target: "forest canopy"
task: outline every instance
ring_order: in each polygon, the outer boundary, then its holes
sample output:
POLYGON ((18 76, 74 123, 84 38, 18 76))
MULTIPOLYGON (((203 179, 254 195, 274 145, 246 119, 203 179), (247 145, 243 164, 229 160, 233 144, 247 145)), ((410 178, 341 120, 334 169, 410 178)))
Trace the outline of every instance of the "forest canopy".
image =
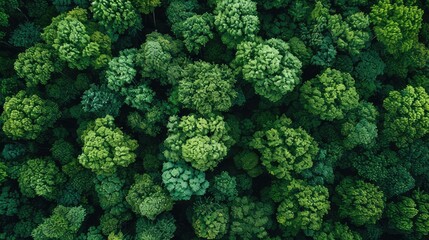
POLYGON ((295 239, 333 240, 429 240, 429 0, 32 0, 0 0, 0 240, 167 240, 171 239, 272 240, 295 239))

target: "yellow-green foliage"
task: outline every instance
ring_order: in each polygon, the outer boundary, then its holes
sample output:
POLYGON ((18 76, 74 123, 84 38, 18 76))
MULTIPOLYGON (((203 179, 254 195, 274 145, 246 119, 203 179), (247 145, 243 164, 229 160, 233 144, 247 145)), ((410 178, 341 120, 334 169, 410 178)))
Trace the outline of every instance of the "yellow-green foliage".
POLYGON ((117 167, 126 167, 130 164, 135 161, 136 157, 134 151, 138 146, 137 141, 132 139, 115 126, 114 119, 112 116, 108 115, 106 117, 97 119, 88 125, 87 129, 83 132, 81 137, 83 144, 82 153, 78 158, 79 162, 85 167, 90 169, 96 173, 99 174, 103 173, 110 174, 115 172, 117 167))
POLYGON ((54 123, 59 117, 60 113, 56 104, 48 100, 44 100, 37 95, 28 95, 25 91, 21 91, 11 97, 7 97, 3 108, 3 112, 1 118, 4 123, 3 128, 4 133, 8 136, 15 139, 27 139, 34 140, 44 131, 50 127, 52 127, 54 123))

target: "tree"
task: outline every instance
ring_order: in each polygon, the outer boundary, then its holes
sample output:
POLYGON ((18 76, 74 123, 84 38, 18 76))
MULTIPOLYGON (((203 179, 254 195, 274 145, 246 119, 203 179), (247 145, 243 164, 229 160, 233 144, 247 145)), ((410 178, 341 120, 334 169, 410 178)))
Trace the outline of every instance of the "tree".
POLYGON ((389 225, 391 228, 406 232, 411 232, 413 227, 413 219, 418 213, 417 206, 415 202, 412 198, 406 197, 401 197, 398 202, 394 202, 387 204, 387 215, 389 219, 389 225))
POLYGON ((91 79, 85 74, 80 74, 75 78, 71 78, 65 75, 62 75, 58 78, 57 78, 46 85, 46 91, 47 97, 58 104, 60 108, 81 97, 82 93, 90 87, 90 83, 91 79))
POLYGON ((328 42, 336 44, 337 49, 339 50, 348 52, 350 55, 355 56, 359 54, 361 50, 369 46, 371 34, 371 29, 369 28, 370 22, 369 16, 357 9, 342 11, 335 14, 331 14, 332 10, 328 6, 330 5, 317 0, 314 8, 309 17, 309 30, 313 36, 302 36, 305 38, 309 37, 311 39, 308 39, 313 46, 318 48, 324 52, 322 46, 328 42))
POLYGON ((56 198, 58 193, 59 193, 58 189, 61 184, 65 182, 65 176, 63 175, 55 164, 55 162, 49 159, 44 159, 38 158, 36 159, 30 159, 20 168, 19 172, 18 181, 21 192, 26 196, 31 197, 41 196, 47 199, 51 200, 56 198))
POLYGON ((290 181, 279 181, 274 182, 269 190, 268 195, 274 202, 279 203, 276 216, 277 221, 284 229, 285 236, 296 236, 300 230, 309 231, 318 231, 322 226, 323 218, 328 212, 330 208, 329 195, 328 189, 322 185, 311 186, 300 180, 293 179, 290 181))
POLYGON ((216 2, 216 7, 214 11, 215 17, 215 21, 214 23, 217 29, 221 34, 222 42, 229 48, 234 48, 241 42, 245 40, 253 40, 258 32, 260 23, 257 14, 257 10, 256 3, 250 0, 221 0, 216 2))
POLYGON ((120 178, 115 174, 111 175, 98 175, 94 180, 95 186, 95 190, 97 194, 100 206, 106 212, 110 213, 116 216, 119 215, 127 210, 127 206, 125 204, 125 200, 126 192, 124 189, 125 181, 120 178))
POLYGON ((133 52, 129 54, 124 54, 118 57, 113 58, 109 63, 106 72, 107 85, 110 89, 114 91, 119 92, 126 86, 124 85, 130 84, 133 80, 137 73, 138 72, 134 69, 135 55, 135 51, 130 50, 133 52))
POLYGON ((378 135, 377 124, 378 111, 373 104, 366 102, 361 102, 355 109, 348 113, 344 122, 341 127, 341 134, 345 137, 344 141, 344 145, 347 149, 351 149, 359 145, 368 148, 374 145, 378 135))
MULTIPOLYGON (((336 40, 339 38, 342 33, 341 31, 346 29, 348 25, 341 21, 342 17, 337 17, 337 22, 342 24, 342 26, 329 25, 329 21, 332 16, 330 14, 330 9, 326 7, 327 4, 321 1, 317 1, 311 11, 307 11, 306 13, 308 17, 307 24, 299 24, 300 36, 308 46, 314 49, 314 54, 311 59, 311 64, 321 66, 325 68, 333 66, 337 54, 337 50, 334 45, 336 40), (335 39, 332 33, 337 34, 335 39)), ((348 46, 346 42, 342 41, 343 47, 348 46)), ((353 32, 348 31, 349 34, 353 32)))
POLYGON ((130 214, 121 215, 115 212, 110 211, 112 212, 106 212, 102 215, 100 217, 100 223, 99 227, 101 231, 102 235, 109 236, 109 239, 118 232, 121 233, 121 226, 125 221, 129 221, 131 218, 130 214))
POLYGON ((256 177, 262 174, 264 171, 261 165, 261 163, 258 154, 252 151, 246 151, 238 153, 234 157, 234 161, 236 168, 241 169, 242 169, 251 177, 256 177))
POLYGON ((7 170, 7 166, 2 162, 0 162, 0 184, 6 180, 8 176, 7 170))
POLYGON ((184 41, 185 46, 189 52, 198 54, 200 51, 214 36, 213 30, 214 26, 214 16, 210 13, 197 14, 201 7, 196 0, 192 0, 182 1, 172 0, 167 8, 166 13, 168 21, 171 25, 171 29, 173 33, 184 41))
POLYGON ((51 216, 43 221, 39 226, 33 230, 31 235, 35 240, 56 239, 60 239, 69 240, 76 239, 76 235, 82 224, 85 218, 86 214, 86 210, 82 206, 74 207, 66 207, 59 204, 53 211, 51 216))
POLYGON ((0 190, 0 214, 3 216, 13 216, 17 215, 20 203, 21 203, 21 197, 18 191, 13 190, 10 186, 3 186, 0 190))
POLYGON ((187 1, 179 0, 171 0, 166 10, 166 14, 168 21, 168 22, 171 26, 171 29, 174 34, 178 35, 182 26, 182 23, 187 19, 197 14, 197 11, 200 10, 201 6, 199 5, 198 1, 194 0, 185 0, 187 1))
POLYGON ((413 142, 413 140, 421 138, 426 135, 429 131, 429 96, 422 87, 414 87, 409 85, 404 89, 400 91, 393 91, 389 92, 389 96, 384 100, 383 105, 387 112, 385 115, 384 126, 387 139, 393 142, 399 147, 408 145, 413 142))
POLYGON ((138 11, 144 14, 148 14, 154 11, 155 8, 161 5, 161 1, 159 0, 132 0, 131 3, 135 6, 136 6, 138 11))
POLYGON ((25 7, 28 13, 28 16, 39 26, 45 26, 49 25, 50 22, 52 17, 57 16, 58 12, 53 4, 51 4, 46 0, 35 0, 25 4, 23 7, 25 7))
POLYGON ((402 196, 398 201, 387 204, 387 217, 389 221, 389 226, 394 229, 409 236, 415 236, 417 240, 429 236, 429 225, 427 222, 429 215, 428 207, 429 201, 429 194, 419 190, 414 190, 410 197, 402 196))
POLYGON ((311 113, 318 116, 323 120, 327 120, 331 121, 335 119, 343 119, 347 111, 351 110, 358 106, 359 96, 354 85, 356 83, 349 73, 344 73, 334 69, 328 68, 315 78, 312 79, 304 83, 300 90, 301 92, 300 99, 305 109, 311 113))
POLYGON ((151 220, 154 220, 156 216, 163 212, 171 210, 173 206, 173 202, 168 194, 161 186, 156 184, 151 177, 147 173, 142 175, 135 175, 135 180, 134 184, 130 188, 126 197, 126 201, 130 204, 132 210, 139 215, 144 216, 151 220))
POLYGON ((0 40, 4 38, 6 34, 5 30, 7 30, 3 28, 7 28, 10 24, 9 20, 10 14, 12 14, 14 10, 16 10, 19 6, 19 2, 16 0, 7 1, 3 0, 4 1, 0 1, 0 40))
POLYGON ((213 31, 214 23, 214 16, 208 13, 205 13, 201 15, 195 15, 186 19, 181 25, 180 29, 186 49, 190 52, 195 54, 199 53, 202 48, 214 37, 213 31))
POLYGON ((344 50, 348 52, 352 55, 358 55, 360 51, 369 45, 371 35, 369 16, 364 14, 363 12, 356 12, 344 18, 339 14, 329 16, 328 25, 329 30, 331 34, 339 49, 344 50))
POLYGON ((228 172, 224 171, 222 171, 222 172, 214 177, 211 184, 211 187, 209 188, 209 192, 213 195, 215 200, 218 201, 232 201, 239 196, 238 195, 238 194, 236 177, 232 176, 230 176, 228 172))
POLYGON ((167 84, 176 83, 177 78, 182 75, 172 74, 169 72, 174 70, 173 65, 174 65, 173 60, 179 56, 182 52, 183 48, 183 43, 178 40, 174 40, 171 36, 159 33, 155 31, 147 35, 146 36, 146 42, 142 44, 136 56, 136 66, 141 67, 141 76, 152 79, 160 79, 163 85, 167 84))
POLYGON ((292 37, 294 38, 289 39, 288 44, 289 44, 291 53, 295 56, 301 61, 303 66, 305 66, 309 64, 311 60, 312 54, 313 56, 312 50, 308 47, 306 45, 301 39, 297 37, 292 37))
MULTIPOLYGON (((166 125, 168 121, 169 116, 177 114, 179 109, 171 103, 164 101, 154 101, 154 104, 147 109, 144 104, 140 105, 139 108, 144 108, 145 112, 144 114, 137 112, 131 112, 128 116, 128 125, 137 132, 141 132, 150 136, 157 136, 161 131, 161 127, 166 125)), ((137 100, 138 102, 140 96, 138 95, 134 101, 137 100)))
POLYGON ((206 118, 199 117, 196 115, 189 115, 179 118, 175 116, 170 117, 169 122, 167 126, 168 130, 168 137, 165 139, 164 144, 165 149, 163 153, 166 159, 175 162, 183 159, 188 162, 196 169, 202 171, 212 170, 226 156, 228 149, 232 144, 233 140, 229 135, 229 127, 224 121, 222 116, 213 116, 206 118))
POLYGON ((246 196, 242 197, 235 197, 231 203, 230 210, 230 230, 229 234, 232 237, 247 239, 257 238, 258 239, 266 239, 268 236, 268 231, 272 226, 272 222, 271 217, 274 212, 274 208, 271 204, 263 202, 257 201, 249 197, 246 196))
POLYGON ((263 1, 261 0, 256 1, 259 3, 266 9, 280 8, 288 6, 291 1, 292 0, 276 0, 268 2, 263 1))
POLYGON ((75 69, 82 70, 92 66, 97 69, 106 65, 110 59, 111 51, 111 39, 106 35, 98 31, 96 31, 90 27, 87 15, 88 14, 86 9, 76 8, 51 19, 52 23, 43 29, 42 37, 46 43, 54 48, 59 58, 67 63, 70 68, 75 69))
POLYGON ((183 77, 179 82, 178 89, 178 99, 185 107, 197 110, 200 113, 204 115, 219 111, 221 112, 228 111, 232 106, 237 94, 234 88, 235 80, 231 70, 226 65, 218 65, 206 63, 207 62, 198 61, 185 67, 183 77))
POLYGON ((310 233, 314 240, 340 239, 357 240, 361 240, 362 238, 359 233, 356 232, 352 230, 345 224, 343 224, 339 222, 327 221, 329 222, 324 222, 322 227, 319 231, 313 232, 310 233))
POLYGON ((171 214, 163 215, 153 221, 149 220, 146 218, 138 218, 136 226, 136 240, 145 240, 149 239, 158 240, 168 240, 173 238, 176 230, 175 220, 171 214))
POLYGON ((27 87, 35 86, 39 84, 46 85, 51 76, 52 73, 60 70, 58 64, 54 64, 54 57, 51 50, 44 45, 39 44, 29 48, 24 52, 19 54, 17 59, 14 64, 14 68, 18 76, 25 79, 27 87))
POLYGON ((318 49, 318 51, 312 56, 311 60, 311 64, 314 65, 320 66, 324 68, 328 68, 334 65, 335 60, 337 56, 337 51, 331 38, 327 36, 321 40, 321 41, 319 45, 317 45, 318 49))
POLYGON ((12 143, 8 144, 5 144, 5 145, 1 153, 1 155, 6 161, 16 160, 22 157, 26 154, 28 150, 24 144, 16 143, 12 143))
POLYGON ((429 60, 429 50, 424 44, 420 42, 416 42, 409 51, 392 56, 387 54, 384 56, 386 65, 386 75, 391 76, 395 76, 403 79, 407 78, 409 73, 414 71, 418 71, 425 68, 426 64, 429 60))
POLYGON ((410 168, 409 170, 413 176, 417 179, 420 177, 425 179, 429 179, 429 147, 427 143, 424 139, 418 139, 408 146, 400 149, 398 154, 401 160, 405 162, 404 164, 410 168))
POLYGON ((34 45, 41 40, 41 36, 40 35, 41 31, 40 27, 36 25, 32 22, 25 22, 27 23, 20 24, 13 32, 9 40, 9 43, 17 47, 22 47, 29 48, 34 45))
POLYGON ((105 236, 103 236, 100 230, 100 227, 95 228, 97 227, 91 226, 86 233, 84 233, 80 234, 78 240, 104 240, 105 238, 105 236))
POLYGON ((5 101, 6 97, 15 95, 18 92, 23 88, 23 86, 20 81, 17 80, 17 77, 10 77, 6 78, 1 78, 0 81, 0 105, 3 105, 5 101))
POLYGON ((192 195, 200 196, 205 194, 209 184, 205 177, 205 173, 201 171, 195 169, 182 162, 164 162, 162 170, 162 180, 166 188, 170 193, 173 200, 190 200, 192 195))
POLYGON ((241 74, 244 80, 248 81, 254 86, 255 92, 273 102, 277 102, 287 93, 291 92, 300 82, 301 69, 302 65, 301 61, 291 53, 289 45, 285 42, 279 39, 270 39, 263 42, 243 42, 237 46, 237 50, 235 58, 232 64, 236 69, 237 73, 241 74))
POLYGON ((311 168, 313 164, 312 160, 316 155, 318 151, 318 145, 310 135, 306 131, 301 128, 291 128, 292 121, 288 118, 284 116, 280 116, 274 122, 267 122, 262 131, 255 132, 251 141, 250 146, 259 151, 261 155, 261 161, 263 166, 265 166, 269 173, 280 179, 290 179, 290 178, 306 169, 311 168))
POLYGON ((115 126, 114 119, 112 116, 108 115, 106 117, 97 119, 89 124, 86 129, 81 135, 81 139, 83 143, 82 154, 78 156, 79 163, 85 167, 90 169, 97 174, 113 174, 119 166, 125 167, 135 161, 136 155, 133 151, 137 149, 138 145, 137 141, 132 139, 127 135, 122 132, 119 128, 115 126))
POLYGON ((374 31, 378 41, 384 44, 387 50, 391 54, 400 54, 409 51, 418 40, 418 34, 422 25, 423 10, 420 9, 416 6, 410 6, 402 0, 397 1, 387 0, 381 0, 372 6, 370 15, 371 21, 374 25, 374 31))
POLYGON ((130 29, 137 29, 141 27, 141 19, 134 6, 132 1, 126 0, 96 0, 91 3, 92 7, 91 10, 93 14, 94 19, 96 20, 109 32, 110 36, 114 36, 114 34, 122 34, 126 31, 130 29))
POLYGON ((75 160, 77 155, 77 152, 73 145, 69 142, 64 140, 65 139, 59 139, 54 142, 50 150, 51 153, 53 158, 57 160, 64 165, 71 162, 75 160))
POLYGON ((384 192, 387 197, 390 197, 402 194, 412 189, 415 185, 415 180, 411 175, 409 170, 410 166, 410 163, 400 158, 395 152, 388 149, 384 149, 378 150, 374 147, 372 150, 355 153, 350 156, 349 157, 353 167, 357 170, 359 175, 368 180, 375 182, 384 192))
POLYGON ((353 70, 352 75, 356 81, 356 88, 358 93, 363 99, 367 99, 375 94, 381 87, 381 82, 377 81, 377 77, 383 74, 385 69, 386 65, 381 58, 377 52, 372 50, 366 52, 362 52, 358 57, 358 62, 353 70))
POLYGON ((204 201, 197 203, 193 206, 192 219, 192 226, 194 229, 196 235, 201 238, 210 239, 219 239, 227 233, 229 220, 229 210, 227 206, 222 204, 217 203, 208 201, 204 201))
POLYGON ((182 155, 185 160, 191 163, 193 167, 199 170, 203 171, 210 170, 214 169, 217 165, 227 154, 228 148, 221 142, 214 140, 207 136, 196 136, 189 139, 182 145, 182 155))
POLYGON ((134 108, 144 112, 148 113, 155 107, 152 105, 156 105, 155 92, 146 84, 144 83, 134 87, 124 88, 123 88, 121 92, 122 95, 125 96, 125 103, 134 108))
POLYGON ((87 8, 91 5, 90 4, 89 0, 52 0, 52 3, 55 7, 58 12, 64 12, 69 10, 76 5, 82 8, 87 8))
POLYGON ((60 117, 60 113, 56 104, 50 101, 43 99, 36 95, 28 95, 25 91, 21 91, 11 97, 7 97, 3 108, 4 110, 1 116, 1 118, 4 122, 2 129, 7 136, 16 139, 23 139, 34 140, 44 131, 53 126, 56 120, 60 117))
POLYGON ((333 156, 331 156, 329 146, 322 146, 327 149, 320 148, 318 153, 313 160, 313 165, 311 168, 304 170, 301 174, 307 182, 311 185, 320 185, 333 184, 335 176, 334 173, 334 166, 335 160, 333 156))
POLYGON ((123 104, 120 97, 113 91, 104 85, 97 85, 91 84, 89 89, 84 92, 82 96, 81 105, 83 112, 91 113, 98 117, 105 117, 106 115, 117 116, 122 105, 123 104))
POLYGON ((413 76, 410 81, 410 85, 414 86, 415 87, 423 87, 426 91, 427 93, 429 90, 429 76, 428 78, 427 73, 429 70, 427 68, 417 72, 416 75, 413 76))
POLYGON ((354 225, 361 226, 367 224, 374 224, 381 218, 385 205, 383 192, 376 186, 370 183, 365 182, 361 180, 357 180, 350 178, 346 178, 339 183, 339 184, 336 188, 336 195, 334 195, 334 200, 339 207, 338 211, 340 218, 349 218, 354 225))

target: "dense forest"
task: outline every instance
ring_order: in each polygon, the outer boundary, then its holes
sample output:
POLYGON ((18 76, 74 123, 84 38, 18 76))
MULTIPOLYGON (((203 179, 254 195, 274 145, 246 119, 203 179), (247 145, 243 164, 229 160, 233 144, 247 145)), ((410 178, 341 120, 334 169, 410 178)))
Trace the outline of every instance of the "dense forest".
POLYGON ((155 240, 184 239, 266 240, 301 239, 328 240, 429 239, 429 0, 0 0, 0 240, 32 239, 39 240, 155 240))

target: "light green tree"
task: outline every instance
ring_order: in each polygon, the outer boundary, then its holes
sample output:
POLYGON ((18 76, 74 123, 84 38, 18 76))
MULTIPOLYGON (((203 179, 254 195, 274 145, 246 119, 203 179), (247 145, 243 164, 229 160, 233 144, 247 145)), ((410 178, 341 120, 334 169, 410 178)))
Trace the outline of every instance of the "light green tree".
POLYGON ((14 139, 23 139, 34 140, 44 131, 53 126, 56 120, 61 116, 57 105, 49 100, 45 100, 36 95, 28 95, 25 91, 21 91, 11 97, 7 97, 3 108, 3 112, 1 116, 2 121, 4 122, 2 128, 6 135, 14 139))
POLYGON ((205 118, 203 118, 193 114, 179 118, 175 116, 170 117, 168 125, 168 135, 164 142, 164 149, 163 153, 166 159, 175 162, 182 160, 188 162, 196 169, 202 171, 213 170, 223 158, 227 155, 228 149, 233 143, 233 139, 229 136, 229 127, 221 116, 212 116, 205 118))
POLYGON ((277 102, 286 94, 290 92, 300 83, 300 79, 302 63, 299 59, 290 52, 289 44, 279 39, 270 39, 262 42, 250 41, 243 42, 237 46, 237 52, 232 64, 236 69, 237 73, 254 86, 255 92, 273 102, 277 102))
POLYGON ((422 25, 423 10, 416 6, 404 4, 407 1, 401 0, 381 0, 372 6, 370 15, 371 21, 374 25, 374 31, 378 41, 384 44, 388 52, 392 54, 400 54, 410 50, 417 41, 418 43, 418 34, 422 25))
POLYGON ((355 87, 355 82, 349 73, 344 73, 334 69, 328 68, 315 78, 312 79, 304 83, 300 90, 301 92, 300 99, 305 109, 311 113, 318 116, 323 120, 327 120, 331 121, 337 119, 343 119, 348 111, 353 109, 358 106, 359 96, 355 87))
POLYGON ((234 101, 237 96, 237 93, 234 88, 234 85, 236 81, 230 69, 224 65, 217 65, 199 61, 185 67, 184 72, 184 76, 180 79, 178 87, 178 99, 185 107, 197 110, 200 113, 206 115, 215 112, 221 112, 228 111, 232 106, 234 101))
POLYGON ((108 115, 106 117, 97 119, 89 124, 85 131, 81 134, 81 139, 83 143, 82 153, 78 158, 80 164, 98 174, 111 174, 115 172, 117 167, 126 167, 136 160, 136 155, 134 152, 138 146, 137 141, 132 139, 115 126, 114 119, 112 116, 108 115))

